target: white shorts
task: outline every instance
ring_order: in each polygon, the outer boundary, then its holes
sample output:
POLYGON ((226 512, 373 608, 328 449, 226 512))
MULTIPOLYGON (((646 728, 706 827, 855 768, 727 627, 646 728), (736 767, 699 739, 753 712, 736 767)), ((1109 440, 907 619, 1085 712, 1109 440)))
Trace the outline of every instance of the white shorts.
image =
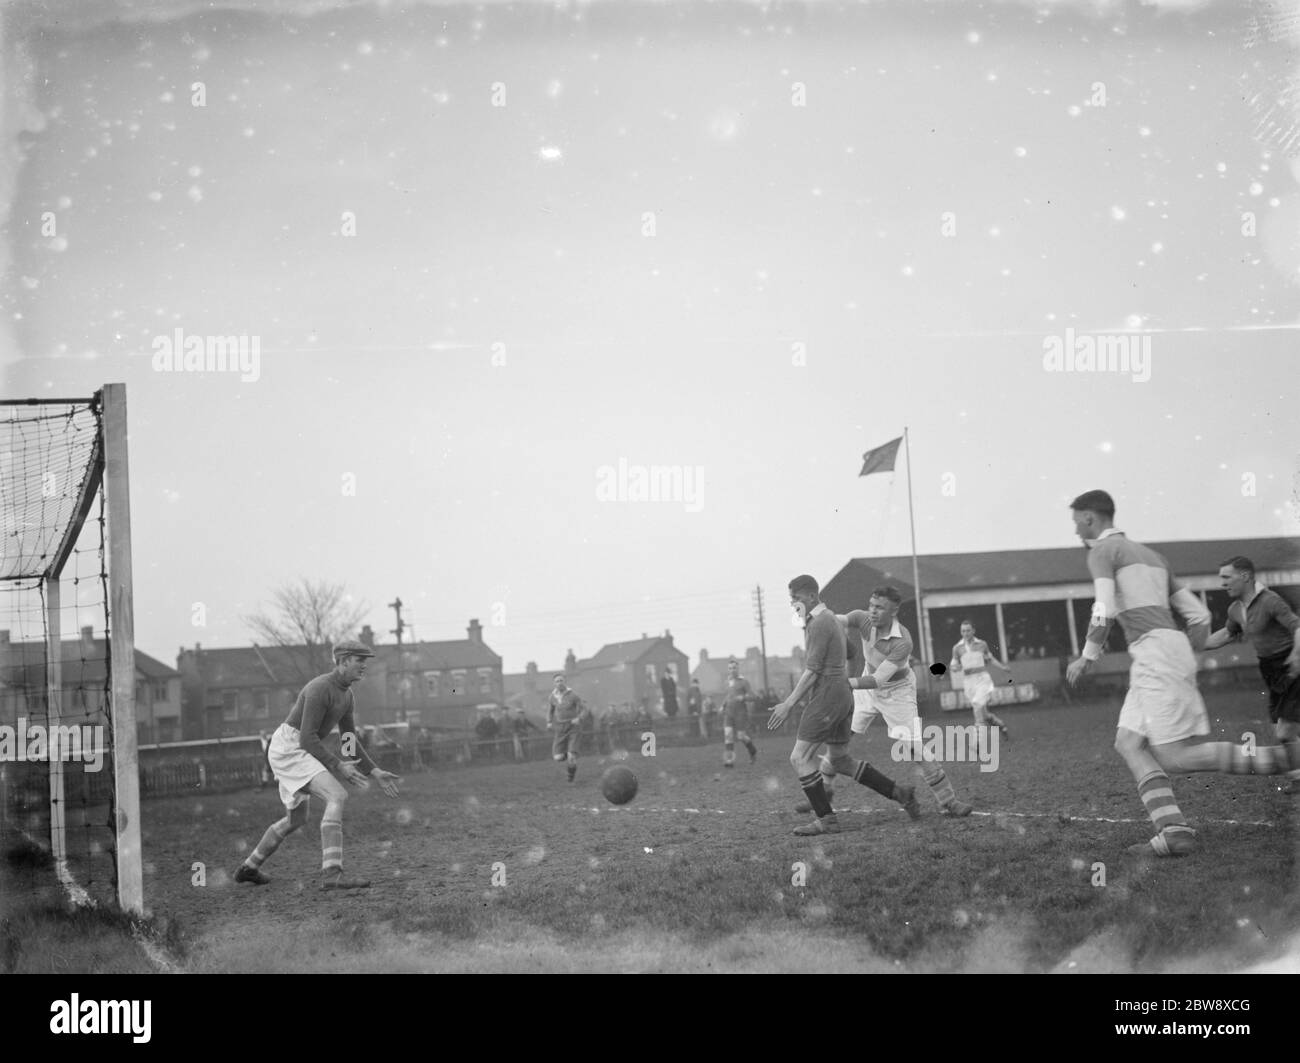
POLYGON ((287 810, 292 810, 309 799, 309 795, 304 789, 316 775, 327 770, 321 762, 300 747, 300 731, 284 723, 279 726, 273 735, 268 750, 268 761, 278 782, 281 800, 287 810))
POLYGON ((920 726, 915 679, 909 668, 908 677, 904 682, 884 689, 854 690, 855 706, 851 727, 853 733, 864 734, 873 719, 877 716, 884 718, 891 740, 908 740, 920 736, 920 726))
POLYGON ((1118 727, 1139 733, 1155 746, 1210 733, 1207 711, 1196 684, 1196 660, 1187 636, 1173 629, 1156 629, 1142 636, 1127 647, 1132 659, 1129 688, 1119 716, 1118 727))
POLYGON ((964 676, 964 690, 973 707, 982 708, 986 707, 994 692, 994 686, 991 674, 986 671, 964 676))

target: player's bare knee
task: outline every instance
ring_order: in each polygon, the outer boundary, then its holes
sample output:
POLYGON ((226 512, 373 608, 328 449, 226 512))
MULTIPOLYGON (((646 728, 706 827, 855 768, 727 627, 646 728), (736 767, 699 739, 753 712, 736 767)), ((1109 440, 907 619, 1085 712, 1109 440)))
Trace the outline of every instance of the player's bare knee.
POLYGON ((291 833, 306 825, 308 817, 308 812, 306 804, 298 806, 291 810, 288 819, 287 832, 291 833))
POLYGON ((1126 759, 1140 752, 1143 742, 1141 736, 1133 732, 1121 730, 1115 735, 1114 750, 1126 759))
POLYGON ((835 774, 851 775, 857 766, 855 760, 845 752, 841 751, 823 758, 823 769, 826 774, 831 774, 826 768, 833 769, 835 774))

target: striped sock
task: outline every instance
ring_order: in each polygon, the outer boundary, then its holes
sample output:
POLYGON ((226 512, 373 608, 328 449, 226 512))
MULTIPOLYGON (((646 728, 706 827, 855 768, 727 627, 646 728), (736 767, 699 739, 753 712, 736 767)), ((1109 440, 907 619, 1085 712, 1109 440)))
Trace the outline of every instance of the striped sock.
POLYGON ((809 775, 800 777, 799 782, 807 797, 812 810, 819 819, 831 814, 833 810, 824 788, 820 771, 809 775))
POLYGON ((1257 775, 1282 774, 1300 768, 1300 747, 1295 743, 1279 746, 1256 746, 1252 754, 1248 754, 1243 746, 1225 742, 1205 744, 1215 753, 1219 772, 1228 774, 1257 775))
POLYGON ((895 785, 894 781, 875 769, 868 763, 864 761, 859 761, 852 775, 855 781, 874 790, 886 798, 891 799, 895 798, 895 785))
POLYGON ((246 865, 254 869, 259 868, 266 859, 273 854, 290 832, 290 825, 288 817, 284 817, 269 827, 252 853, 243 861, 246 865))
POLYGON ((724 764, 730 764, 734 763, 735 759, 734 742, 726 742, 724 745, 724 764))
POLYGON ((1194 833, 1187 823, 1174 797, 1169 777, 1165 772, 1158 770, 1145 775, 1138 783, 1138 792, 1146 810, 1157 830, 1160 834, 1194 833))
POLYGON ((941 808, 948 807, 955 799, 955 793, 951 783, 943 770, 939 765, 932 762, 922 762, 916 769, 933 794, 936 801, 941 808))
POLYGON ((321 826, 322 852, 322 870, 342 869, 343 840, 341 820, 334 820, 327 817, 322 819, 321 826))

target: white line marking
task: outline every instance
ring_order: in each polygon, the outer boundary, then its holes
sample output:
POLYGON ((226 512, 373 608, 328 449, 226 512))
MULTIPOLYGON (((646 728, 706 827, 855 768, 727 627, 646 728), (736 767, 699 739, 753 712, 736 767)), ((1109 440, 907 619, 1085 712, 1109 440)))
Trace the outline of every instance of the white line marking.
MULTIPOLYGON (((976 810, 971 815, 991 818, 1006 817, 1055 819, 1073 823, 1150 824, 1149 818, 1117 818, 1094 816, 1078 816, 1044 812, 986 811, 976 810)), ((566 810, 594 813, 622 813, 639 812, 643 813, 698 814, 726 815, 728 810, 716 809, 677 809, 654 806, 611 806, 606 808, 568 805, 555 807, 566 810)), ((1231 819, 1215 819, 1201 818, 1196 822, 1211 825, 1274 827, 1279 825, 1271 821, 1246 821, 1231 819)), ((889 814, 902 814, 904 810, 865 808, 861 809, 845 808, 835 808, 835 814, 859 814, 866 815, 889 814)), ((769 810, 768 814, 780 815, 788 810, 769 810)))

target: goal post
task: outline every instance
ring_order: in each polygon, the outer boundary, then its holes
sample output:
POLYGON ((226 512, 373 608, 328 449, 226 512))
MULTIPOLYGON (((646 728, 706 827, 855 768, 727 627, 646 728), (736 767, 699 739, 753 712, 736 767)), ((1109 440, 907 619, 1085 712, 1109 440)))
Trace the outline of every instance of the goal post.
POLYGON ((112 899, 124 912, 143 913, 143 897, 136 714, 126 397, 124 384, 107 384, 91 398, 0 400, 0 761, 0 839, 8 867, 20 852, 27 866, 50 867, 68 898, 79 904, 112 899))
POLYGON ((118 901, 123 910, 143 912, 143 899, 137 734, 136 718, 133 595, 127 440, 127 414, 125 384, 107 384, 101 393, 103 400, 104 477, 107 511, 110 671, 115 783, 115 809, 118 850, 118 901))

